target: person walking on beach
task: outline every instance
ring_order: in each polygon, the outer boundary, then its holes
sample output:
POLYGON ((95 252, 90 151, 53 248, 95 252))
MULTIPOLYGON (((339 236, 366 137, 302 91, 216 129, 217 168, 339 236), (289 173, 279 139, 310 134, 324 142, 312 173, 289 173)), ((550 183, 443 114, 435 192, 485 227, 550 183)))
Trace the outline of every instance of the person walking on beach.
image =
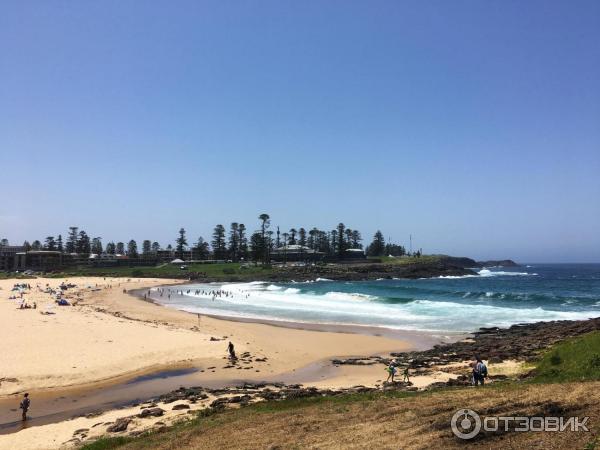
POLYGON ((235 352, 234 346, 230 340, 227 348, 229 355, 230 359, 234 360, 237 359, 235 352))
POLYGON ((28 393, 25 393, 23 399, 20 404, 20 408, 22 411, 22 421, 26 421, 27 419, 27 413, 30 406, 30 402, 29 395, 28 393))
POLYGON ((473 384, 476 386, 480 385, 483 386, 487 375, 487 368, 480 357, 476 355, 475 360, 473 367, 473 384))

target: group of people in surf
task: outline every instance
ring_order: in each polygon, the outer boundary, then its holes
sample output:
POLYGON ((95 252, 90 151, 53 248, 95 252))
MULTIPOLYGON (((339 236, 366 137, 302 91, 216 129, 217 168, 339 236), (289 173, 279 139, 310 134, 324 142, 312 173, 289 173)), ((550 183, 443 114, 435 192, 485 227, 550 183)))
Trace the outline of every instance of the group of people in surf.
MULTIPOLYGON (((194 295, 198 296, 211 297, 213 301, 218 298, 229 298, 233 299, 236 298, 233 292, 221 289, 214 290, 190 289, 186 289, 185 294, 189 294, 193 292, 194 295)), ((162 298, 165 292, 170 300, 172 291, 172 289, 158 288, 157 291, 162 298)), ((179 295, 184 295, 184 291, 184 290, 173 290, 173 292, 179 295)), ((245 299, 249 298, 250 294, 243 291, 242 292, 245 299)), ((144 296, 145 299, 150 297, 151 291, 148 291, 144 296)), ((239 300, 239 295, 237 297, 239 300)))

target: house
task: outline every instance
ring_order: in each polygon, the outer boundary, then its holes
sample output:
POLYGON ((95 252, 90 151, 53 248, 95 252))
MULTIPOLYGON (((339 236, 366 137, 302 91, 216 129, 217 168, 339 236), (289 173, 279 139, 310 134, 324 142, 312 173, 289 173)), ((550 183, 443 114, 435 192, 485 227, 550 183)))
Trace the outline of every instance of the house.
POLYGON ((21 253, 25 251, 25 246, 11 246, 5 245, 0 247, 0 271, 10 271, 14 270, 16 254, 21 253))
POLYGON ((23 271, 21 270, 47 271, 56 270, 64 266, 69 257, 70 256, 59 251, 41 250, 34 250, 26 252, 20 252, 16 253, 14 263, 13 270, 23 271))
POLYGON ((343 258, 344 260, 350 259, 354 260, 355 259, 366 259, 366 255, 364 250, 362 249, 348 249, 344 251, 343 258))
POLYGON ((319 261, 324 258, 325 254, 317 251, 306 246, 298 245, 285 245, 281 247, 271 250, 271 260, 277 262, 309 261, 319 261))

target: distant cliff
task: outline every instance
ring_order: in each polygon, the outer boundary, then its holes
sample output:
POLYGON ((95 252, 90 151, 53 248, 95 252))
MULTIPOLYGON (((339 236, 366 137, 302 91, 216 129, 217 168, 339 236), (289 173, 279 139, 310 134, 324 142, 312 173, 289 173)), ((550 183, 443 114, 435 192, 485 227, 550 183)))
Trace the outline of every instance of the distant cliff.
POLYGON ((477 264, 481 267, 517 267, 521 265, 517 263, 512 260, 508 259, 504 260, 498 260, 478 261, 477 264))
POLYGON ((470 258, 464 257, 457 257, 445 255, 441 255, 440 258, 441 261, 446 264, 458 267, 467 268, 490 267, 518 267, 518 264, 512 260, 508 259, 502 260, 498 260, 476 261, 470 258))

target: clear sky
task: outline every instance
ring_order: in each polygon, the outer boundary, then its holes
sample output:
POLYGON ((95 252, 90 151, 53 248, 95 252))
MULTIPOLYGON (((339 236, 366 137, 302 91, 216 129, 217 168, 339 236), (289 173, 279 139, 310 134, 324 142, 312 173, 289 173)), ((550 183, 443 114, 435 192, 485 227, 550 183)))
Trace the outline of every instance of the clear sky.
POLYGON ((251 232, 258 226, 257 215, 266 211, 282 229, 314 226, 330 230, 340 221, 370 237, 379 228, 396 242, 407 244, 410 232, 423 251, 486 258, 512 258, 522 261, 600 261, 600 1, 587 1, 271 1, 14 1, 3 1, 0 16, 0 235, 15 243, 66 233, 71 224, 105 240, 153 239, 164 245, 173 241, 180 226, 187 228, 190 240, 208 236, 216 223, 244 222, 251 232))

